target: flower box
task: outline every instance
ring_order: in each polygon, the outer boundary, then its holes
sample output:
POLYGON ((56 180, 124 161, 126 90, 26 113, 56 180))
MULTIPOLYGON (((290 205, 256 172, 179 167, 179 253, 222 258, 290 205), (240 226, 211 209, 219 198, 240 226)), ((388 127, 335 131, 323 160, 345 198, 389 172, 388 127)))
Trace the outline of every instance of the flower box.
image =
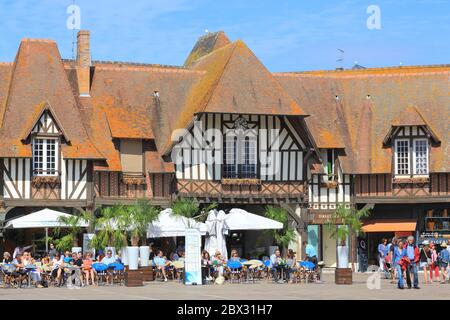
POLYGON ((224 185, 259 185, 261 184, 261 180, 259 179, 238 179, 240 178, 233 179, 229 178, 231 179, 222 179, 221 182, 224 185))
POLYGON ((60 177, 58 176, 33 176, 31 179, 31 184, 36 187, 38 187, 42 185, 49 184, 53 185, 61 183, 60 182, 60 177))
POLYGON ((338 181, 334 180, 329 180, 331 181, 325 181, 321 183, 321 187, 327 188, 330 189, 336 189, 338 186, 338 181))
POLYGON ((122 176, 122 182, 127 185, 146 185, 146 180, 145 176, 124 176, 126 175, 122 176))

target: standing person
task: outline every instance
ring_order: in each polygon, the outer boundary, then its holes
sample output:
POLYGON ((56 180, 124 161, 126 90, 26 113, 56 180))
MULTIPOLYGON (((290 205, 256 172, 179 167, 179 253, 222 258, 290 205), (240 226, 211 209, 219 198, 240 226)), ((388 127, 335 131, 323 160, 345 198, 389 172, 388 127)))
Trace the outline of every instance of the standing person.
POLYGON ((314 263, 315 267, 317 267, 317 264, 318 262, 316 249, 310 244, 306 241, 304 241, 303 244, 305 247, 306 260, 311 262, 314 263))
POLYGON ((419 285, 418 284, 418 271, 419 251, 417 246, 414 242, 414 237, 412 236, 408 236, 406 246, 405 244, 406 253, 407 251, 407 256, 410 261, 411 262, 407 265, 406 272, 406 278, 408 287, 410 290, 412 286, 411 283, 411 272, 413 275, 414 279, 413 283, 414 289, 420 289, 419 285))
POLYGON ((441 246, 442 249, 441 250, 439 253, 438 258, 441 270, 442 278, 442 279, 441 283, 444 284, 446 283, 447 272, 446 270, 449 264, 450 260, 450 254, 448 250, 447 249, 447 244, 446 242, 442 242, 440 246, 441 246))
POLYGON ((434 276, 437 282, 439 282, 439 270, 438 255, 436 251, 436 247, 433 241, 430 244, 430 248, 432 259, 432 264, 430 267, 430 283, 434 282, 433 281, 433 273, 434 271, 434 276))
MULTIPOLYGON (((433 265, 432 258, 432 253, 430 249, 429 244, 427 240, 426 239, 423 243, 423 247, 421 248, 419 256, 420 268, 422 268, 424 273, 424 278, 425 284, 428 284, 428 269, 432 270, 431 269, 432 263, 433 265)), ((431 281, 431 276, 430 278, 430 283, 431 281)))
POLYGON ((15 259, 17 255, 21 255, 22 256, 25 251, 27 251, 33 247, 33 245, 28 245, 30 246, 25 246, 23 247, 17 246, 14 250, 12 258, 15 259))
POLYGON ((54 243, 50 243, 50 248, 48 252, 48 254, 51 260, 53 259, 57 251, 54 245, 54 243))
POLYGON ((378 253, 379 263, 379 270, 380 272, 384 271, 385 262, 385 258, 387 253, 387 239, 385 238, 383 238, 377 249, 378 253))
POLYGON ((401 263, 403 258, 407 256, 407 254, 406 250, 403 246, 403 242, 399 239, 396 246, 394 246, 392 260, 395 267, 397 271, 398 282, 397 287, 400 289, 404 289, 403 276, 402 264, 401 263))
POLYGON ((393 237, 391 241, 391 244, 389 248, 389 252, 388 252, 391 263, 391 270, 392 278, 391 283, 395 283, 397 269, 393 260, 394 249, 398 246, 397 245, 398 239, 395 237, 393 237))

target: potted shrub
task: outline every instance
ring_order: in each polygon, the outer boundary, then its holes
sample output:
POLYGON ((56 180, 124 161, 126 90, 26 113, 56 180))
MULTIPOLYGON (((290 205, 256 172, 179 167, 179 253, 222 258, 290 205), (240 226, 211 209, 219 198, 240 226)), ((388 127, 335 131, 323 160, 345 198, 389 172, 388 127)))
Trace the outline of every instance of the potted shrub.
POLYGON ((68 250, 72 252, 80 251, 79 242, 79 236, 82 231, 83 227, 87 222, 91 221, 91 216, 88 212, 83 212, 79 215, 59 216, 58 220, 61 224, 61 226, 55 228, 54 234, 59 237, 62 233, 62 229, 68 230, 68 233, 58 239, 55 240, 55 246, 57 250, 64 251, 68 250))
POLYGON ((95 222, 95 234, 91 241, 91 246, 95 248, 96 250, 110 248, 122 248, 126 246, 127 242, 127 238, 126 229, 123 228, 124 223, 122 222, 124 214, 124 205, 112 205, 114 206, 106 207, 102 208, 100 215, 95 222))
POLYGON ((283 229, 275 230, 267 230, 265 231, 271 235, 282 252, 284 253, 286 249, 292 241, 293 242, 296 238, 295 231, 289 226, 288 219, 288 212, 284 208, 272 206, 267 206, 264 214, 268 218, 279 222, 283 224, 283 229))
POLYGON ((336 249, 337 265, 335 272, 335 284, 352 284, 352 268, 348 268, 349 254, 349 248, 346 242, 348 236, 355 233, 357 236, 362 230, 362 219, 369 216, 369 209, 364 209, 358 210, 354 208, 347 208, 343 205, 339 205, 331 216, 326 225, 331 232, 331 237, 335 239, 338 244, 336 249))
POLYGON ((137 200, 135 204, 128 207, 128 216, 130 220, 129 228, 131 239, 131 247, 127 247, 127 251, 129 260, 129 270, 137 270, 140 256, 140 265, 144 267, 149 267, 150 246, 145 245, 146 234, 149 224, 156 220, 159 214, 160 210, 150 204, 149 200, 137 200), (144 245, 139 247, 141 240, 144 245))

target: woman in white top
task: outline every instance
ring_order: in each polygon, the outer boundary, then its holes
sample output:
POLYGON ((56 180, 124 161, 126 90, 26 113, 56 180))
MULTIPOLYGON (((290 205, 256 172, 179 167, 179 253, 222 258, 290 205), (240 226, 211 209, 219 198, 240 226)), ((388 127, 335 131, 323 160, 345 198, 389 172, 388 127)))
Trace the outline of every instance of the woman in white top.
POLYGON ((60 254, 61 253, 56 253, 53 259, 52 260, 52 269, 51 276, 56 279, 58 285, 60 284, 62 276, 64 272, 64 263, 63 259, 60 254))

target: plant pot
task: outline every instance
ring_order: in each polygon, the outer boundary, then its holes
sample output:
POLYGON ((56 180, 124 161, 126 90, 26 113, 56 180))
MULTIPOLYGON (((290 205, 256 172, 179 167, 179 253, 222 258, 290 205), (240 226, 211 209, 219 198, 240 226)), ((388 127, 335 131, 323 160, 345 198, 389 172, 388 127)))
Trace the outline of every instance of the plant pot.
POLYGON ((71 252, 74 253, 82 252, 82 247, 72 247, 71 252))
POLYGON ((335 271, 335 284, 351 285, 352 283, 352 269, 350 268, 336 268, 335 271))
POLYGON ((121 260, 122 264, 127 265, 125 266, 129 265, 129 261, 128 256, 127 247, 122 247, 121 250, 121 260))
POLYGON ((337 253, 338 261, 337 268, 341 268, 346 269, 348 268, 349 260, 348 258, 349 254, 349 247, 347 246, 337 246, 337 253))
POLYGON ((135 246, 129 246, 128 248, 127 246, 128 264, 129 262, 128 269, 131 270, 138 270, 139 264, 139 247, 135 246))
POLYGON ((141 246, 139 247, 140 265, 142 267, 147 267, 149 266, 150 248, 149 246, 141 246))

